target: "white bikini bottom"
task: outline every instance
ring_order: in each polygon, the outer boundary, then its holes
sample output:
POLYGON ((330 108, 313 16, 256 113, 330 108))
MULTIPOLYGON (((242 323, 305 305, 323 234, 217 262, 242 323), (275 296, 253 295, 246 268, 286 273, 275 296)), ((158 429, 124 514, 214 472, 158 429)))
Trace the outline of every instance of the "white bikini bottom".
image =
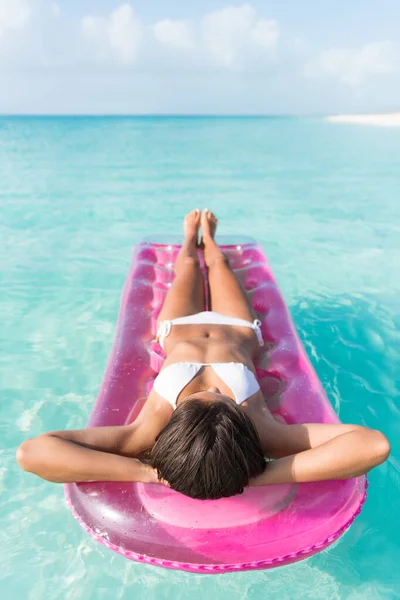
POLYGON ((160 322, 157 331, 156 339, 164 350, 164 340, 170 333, 173 325, 204 324, 212 324, 236 326, 241 326, 253 329, 257 337, 260 346, 264 345, 261 329, 261 321, 256 319, 252 322, 239 318, 227 316, 217 312, 211 311, 204 311, 199 313, 178 318, 171 320, 164 320, 160 322))

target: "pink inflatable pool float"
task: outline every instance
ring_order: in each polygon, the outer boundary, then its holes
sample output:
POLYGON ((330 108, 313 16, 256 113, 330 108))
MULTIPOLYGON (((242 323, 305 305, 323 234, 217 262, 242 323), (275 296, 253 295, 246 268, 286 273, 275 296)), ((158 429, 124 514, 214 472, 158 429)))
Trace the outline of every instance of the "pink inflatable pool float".
MULTIPOLYGON (((218 500, 194 500, 158 484, 100 482, 65 485, 67 501, 75 517, 90 535, 107 547, 130 559, 164 567, 195 572, 216 573, 270 568, 304 559, 326 548, 342 535, 360 512, 366 493, 366 477, 349 480, 247 488, 242 495, 218 500)), ((115 338, 102 385, 87 426, 123 425, 131 422, 138 416, 163 360, 162 349, 154 342, 156 319, 173 276, 173 265, 180 246, 159 236, 141 242, 135 249, 132 264, 124 287, 115 338)), ((338 419, 330 404, 300 341, 271 270, 260 246, 250 238, 238 240, 220 237, 218 241, 229 256, 232 266, 251 295, 254 307, 261 322, 265 344, 255 359, 259 381, 267 402, 274 415, 288 423, 320 422, 335 423, 338 419)))

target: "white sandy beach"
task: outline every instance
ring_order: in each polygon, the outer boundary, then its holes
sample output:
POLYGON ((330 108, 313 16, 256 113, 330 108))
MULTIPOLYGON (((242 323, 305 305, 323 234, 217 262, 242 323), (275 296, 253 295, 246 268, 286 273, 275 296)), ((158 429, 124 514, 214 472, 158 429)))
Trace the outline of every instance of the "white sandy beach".
POLYGON ((371 114, 349 115, 341 115, 331 116, 327 117, 327 120, 335 122, 350 123, 368 125, 382 126, 387 127, 400 127, 400 111, 395 113, 371 114))

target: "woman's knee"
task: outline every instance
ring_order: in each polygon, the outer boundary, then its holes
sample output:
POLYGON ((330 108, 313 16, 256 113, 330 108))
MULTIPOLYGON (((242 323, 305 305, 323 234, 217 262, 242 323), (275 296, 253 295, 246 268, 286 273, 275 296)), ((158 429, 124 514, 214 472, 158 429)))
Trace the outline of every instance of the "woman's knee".
POLYGON ((195 270, 199 268, 200 264, 199 259, 191 256, 186 256, 188 257, 183 257, 179 260, 176 261, 175 265, 175 269, 174 269, 176 274, 181 271, 185 269, 195 270))
POLYGON ((188 265, 195 266, 199 266, 199 259, 195 257, 191 256, 190 256, 183 258, 183 263, 188 265))
POLYGON ((215 268, 222 267, 230 267, 230 264, 229 259, 227 255, 223 253, 220 254, 213 257, 208 261, 207 265, 209 269, 212 268, 217 267, 215 268))

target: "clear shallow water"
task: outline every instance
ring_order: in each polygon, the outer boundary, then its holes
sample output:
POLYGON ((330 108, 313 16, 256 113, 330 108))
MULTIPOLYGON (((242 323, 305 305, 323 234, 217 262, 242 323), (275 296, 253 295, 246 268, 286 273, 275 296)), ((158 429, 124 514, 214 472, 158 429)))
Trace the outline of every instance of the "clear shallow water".
POLYGON ((1 353, 0 461, 0 597, 14 600, 64 599, 70 600, 190 598, 237 599, 375 599, 400 597, 400 439, 399 369, 400 363, 400 205, 398 195, 400 180, 400 131, 296 119, 32 118, 0 118, 1 353), (246 233, 262 240, 307 351, 341 419, 382 429, 392 442, 391 460, 371 473, 368 502, 349 532, 332 548, 308 560, 286 568, 211 577, 164 570, 130 562, 98 545, 84 533, 65 507, 62 488, 19 471, 14 458, 16 446, 26 438, 48 430, 83 427, 91 410, 112 341, 122 285, 129 265, 132 245, 147 233, 178 232, 184 212, 196 206, 213 208, 219 217, 221 234, 246 233))

